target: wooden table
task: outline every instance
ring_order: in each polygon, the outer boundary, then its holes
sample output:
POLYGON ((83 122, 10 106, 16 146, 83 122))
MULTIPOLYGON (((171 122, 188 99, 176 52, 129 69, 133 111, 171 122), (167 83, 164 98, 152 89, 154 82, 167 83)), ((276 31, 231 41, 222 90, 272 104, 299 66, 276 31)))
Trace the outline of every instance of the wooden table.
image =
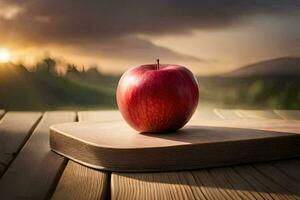
MULTIPOLYGON (((0 200, 15 199, 221 199, 300 199, 300 159, 292 159, 244 165, 186 171, 155 173, 109 173, 88 168, 58 155, 51 151, 49 145, 49 126, 56 123, 79 121, 110 121, 121 120, 120 114, 115 111, 97 111, 75 112, 70 111, 40 112, 5 112, 0 110, 0 200)), ((213 111, 197 112, 191 120, 212 119, 224 120, 229 119, 256 119, 263 120, 274 119, 291 120, 295 123, 300 123, 300 111, 290 111, 276 110, 272 111, 223 110, 217 109, 213 111)))

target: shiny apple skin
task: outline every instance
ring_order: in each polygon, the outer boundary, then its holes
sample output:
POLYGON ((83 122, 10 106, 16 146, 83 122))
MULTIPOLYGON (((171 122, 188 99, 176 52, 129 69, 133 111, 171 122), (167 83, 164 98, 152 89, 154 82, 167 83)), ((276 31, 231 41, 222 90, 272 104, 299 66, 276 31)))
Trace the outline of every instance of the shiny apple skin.
POLYGON ((118 84, 117 91, 117 102, 119 110, 128 124, 139 132, 166 132, 178 130, 184 126, 189 120, 197 108, 199 97, 199 90, 197 82, 192 72, 186 68, 178 65, 160 64, 159 70, 156 64, 149 64, 129 69, 128 71, 123 74, 118 84))

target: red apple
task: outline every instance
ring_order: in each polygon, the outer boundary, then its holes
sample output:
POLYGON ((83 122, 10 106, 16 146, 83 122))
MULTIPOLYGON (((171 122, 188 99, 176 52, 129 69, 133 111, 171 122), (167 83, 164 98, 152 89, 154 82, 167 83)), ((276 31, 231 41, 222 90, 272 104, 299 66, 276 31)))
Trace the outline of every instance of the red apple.
POLYGON ((122 115, 129 125, 138 131, 143 132, 160 132, 173 131, 181 128, 187 123, 193 114, 197 106, 199 97, 199 91, 197 82, 192 72, 183 66, 168 64, 161 64, 152 64, 144 65, 130 69, 123 74, 118 84, 117 93, 117 104, 122 115))

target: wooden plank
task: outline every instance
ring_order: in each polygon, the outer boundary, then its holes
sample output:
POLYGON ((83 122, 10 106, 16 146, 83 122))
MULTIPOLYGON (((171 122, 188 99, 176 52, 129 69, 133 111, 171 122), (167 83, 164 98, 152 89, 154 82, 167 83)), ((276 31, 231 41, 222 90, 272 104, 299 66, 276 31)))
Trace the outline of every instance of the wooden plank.
POLYGON ((300 124, 285 120, 248 120, 246 124, 243 120, 220 120, 218 121, 200 121, 197 126, 187 126, 178 131, 166 134, 148 133, 140 134, 131 128, 126 124, 118 121, 110 122, 88 122, 60 124, 51 127, 50 136, 50 147, 60 154, 90 167, 112 171, 164 171, 190 169, 228 165, 272 160, 300 156, 300 124), (149 159, 140 162, 146 155, 149 159))
MULTIPOLYGON (((273 200, 272 196, 270 195, 263 190, 258 190, 250 184, 234 170, 230 167, 225 168, 207 169, 193 171, 168 172, 160 173, 112 173, 111 184, 111 196, 113 200, 122 199, 126 200, 127 199, 172 199, 176 200, 185 199, 216 199, 220 200, 227 199, 229 200, 234 199, 240 199, 261 200, 266 199, 273 200)), ((276 195, 272 195, 276 199, 276 195)))
POLYGON ((198 185, 197 184, 190 172, 181 172, 173 173, 113 173, 111 180, 111 196, 113 200, 117 199, 132 200, 137 199, 135 200, 143 199, 147 200, 156 199, 175 199, 205 199, 205 196, 202 191, 200 187, 194 187, 198 185))
POLYGON ((274 112, 275 111, 269 110, 235 110, 235 111, 241 118, 248 119, 282 119, 282 117, 281 117, 274 112))
POLYGON ((0 197, 3 199, 43 199, 48 198, 57 180, 65 166, 66 162, 66 159, 56 154, 50 150, 49 141, 49 127, 53 124, 74 121, 76 118, 76 112, 46 112, 31 136, 18 155, 2 177, 0 181, 0 197))
MULTIPOLYGON (((204 199, 208 200, 213 199, 259 199, 269 200, 278 199, 299 199, 298 195, 282 186, 285 182, 279 184, 262 173, 250 165, 242 165, 244 166, 207 169, 194 171, 159 173, 112 173, 111 191, 113 199, 181 199, 184 197, 189 197, 189 199, 204 199), (192 198, 190 190, 194 196, 192 198)), ((271 162, 273 166, 288 174, 289 178, 300 181, 300 161, 294 159, 286 161, 277 161, 271 162)), ((224 119, 242 117, 228 112, 226 116, 222 115, 224 119)), ((281 177, 277 176, 278 182, 281 177)))
POLYGON ((250 173, 248 167, 240 167, 237 171, 230 168, 223 168, 204 170, 185 172, 153 173, 113 173, 111 185, 112 185, 112 199, 254 199, 296 199, 296 196, 283 188, 269 181, 264 180, 262 184, 256 179, 262 179, 261 175, 256 171, 250 173), (255 178, 252 177, 254 174, 255 178))
POLYGON ((283 160, 271 162, 270 164, 279 170, 291 179, 296 180, 298 182, 300 182, 300 159, 293 159, 289 160, 283 160))
POLYGON ((38 112, 8 112, 2 119, 0 122, 0 178, 4 172, 9 165, 17 155, 18 153, 29 137, 33 130, 33 129, 38 122, 42 114, 38 112))
POLYGON ((249 165, 250 166, 241 166, 233 167, 247 182, 264 196, 270 196, 274 199, 296 199, 300 197, 298 195, 291 192, 274 181, 268 177, 267 177, 255 168, 254 167, 249 165))
POLYGON ((231 167, 226 167, 228 168, 223 168, 211 169, 210 172, 213 175, 219 175, 224 177, 229 183, 235 192, 243 199, 263 200, 264 199, 272 199, 271 196, 269 196, 265 195, 258 191, 257 191, 245 180, 231 167))
POLYGON ((228 119, 230 120, 241 119, 241 117, 236 111, 236 110, 219 109, 214 109, 214 113, 218 116, 221 118, 219 119, 228 119))
POLYGON ((208 170, 202 170, 200 171, 194 171, 192 172, 193 176, 198 184, 202 187, 206 194, 214 199, 235 199, 238 197, 237 193, 233 191, 231 193, 230 190, 229 185, 226 181, 222 180, 221 182, 216 179, 212 175, 208 170))
MULTIPOLYGON (((241 167, 236 167, 235 170, 247 180, 259 193, 261 195, 266 199, 277 199, 275 198, 284 199, 295 199, 299 198, 299 183, 294 181, 293 179, 300 179, 300 171, 298 168, 299 166, 295 167, 290 163, 296 163, 299 159, 293 159, 286 161, 276 161, 266 164, 257 164, 253 165, 254 167, 247 166, 241 167), (281 170, 278 170, 273 166, 277 166, 281 170), (291 174, 288 173, 293 173, 293 177, 291 174)), ((282 115, 274 111, 248 110, 237 110, 238 115, 242 118, 247 119, 251 118, 262 119, 279 119, 279 117, 285 119, 282 115)), ((295 119, 294 115, 288 115, 290 119, 295 119)))
MULTIPOLYGON (((104 199, 108 199, 109 193, 110 173, 106 172, 97 171, 86 167, 72 161, 69 161, 64 171, 53 195, 52 198, 53 199, 61 200, 59 199, 70 200, 76 199, 78 200, 83 199, 81 200, 104 199)), ((79 121, 102 121, 106 120, 110 121, 117 120, 121 117, 118 112, 114 111, 88 111, 86 112, 79 112, 78 117, 79 121)))
POLYGON ((78 112, 78 115, 79 121, 101 121, 99 122, 108 121, 118 121, 123 120, 123 119, 119 111, 117 110, 109 110, 107 111, 84 111, 78 112))
POLYGON ((289 120, 300 120, 300 110, 275 110, 273 111, 284 119, 289 120))
MULTIPOLYGON (((283 187, 285 179, 279 184, 266 177, 253 167, 246 165, 247 166, 221 168, 193 171, 158 173, 113 173, 111 183, 112 199, 185 199, 240 199, 262 200, 265 199, 269 200, 278 199, 299 199, 298 190, 292 192, 283 187)), ((297 189, 296 186, 292 185, 293 189, 297 189)))
POLYGON ((214 109, 204 108, 196 110, 194 114, 191 119, 192 121, 195 120, 216 120, 221 119, 219 115, 217 115, 214 111, 214 109))
MULTIPOLYGON (((123 121, 123 119, 120 112, 117 110, 109 110, 107 111, 82 111, 78 112, 79 121, 102 121, 100 122, 107 121, 123 121)), ((200 110, 196 110, 196 111, 192 117, 191 120, 215 120, 220 119, 220 117, 214 113, 213 109, 208 109, 204 108, 200 110)))
POLYGON ((300 198, 300 182, 294 179, 287 175, 283 172, 275 167, 268 163, 266 164, 257 164, 253 165, 254 168, 273 182, 279 185, 284 188, 284 189, 297 196, 300 198))
POLYGON ((215 109, 214 112, 221 118, 226 120, 239 119, 258 119, 256 120, 263 119, 282 119, 282 117, 278 115, 278 114, 271 110, 241 110, 223 109, 215 109))
POLYGON ((79 199, 91 200, 94 199, 105 199, 107 196, 106 192, 108 189, 109 183, 108 185, 109 175, 110 174, 97 171, 86 167, 76 163, 72 161, 68 161, 68 163, 64 171, 55 191, 51 199, 55 199, 59 200, 62 199, 66 200, 79 199))

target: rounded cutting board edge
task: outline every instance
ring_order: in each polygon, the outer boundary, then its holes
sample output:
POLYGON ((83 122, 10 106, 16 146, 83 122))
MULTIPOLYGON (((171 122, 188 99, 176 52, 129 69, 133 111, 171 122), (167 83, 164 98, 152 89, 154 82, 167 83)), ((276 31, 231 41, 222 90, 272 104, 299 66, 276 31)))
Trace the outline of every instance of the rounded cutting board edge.
POLYGON ((240 128, 226 127, 224 122, 211 123, 194 126, 187 126, 178 131, 162 134, 139 133, 135 131, 123 122, 117 121, 112 122, 77 122, 54 125, 50 127, 50 146, 54 152, 87 166, 93 168, 111 171, 130 172, 165 171, 192 169, 246 163, 257 161, 261 161, 300 156, 300 138, 298 134, 282 132, 261 130, 256 130, 252 128, 240 128))

